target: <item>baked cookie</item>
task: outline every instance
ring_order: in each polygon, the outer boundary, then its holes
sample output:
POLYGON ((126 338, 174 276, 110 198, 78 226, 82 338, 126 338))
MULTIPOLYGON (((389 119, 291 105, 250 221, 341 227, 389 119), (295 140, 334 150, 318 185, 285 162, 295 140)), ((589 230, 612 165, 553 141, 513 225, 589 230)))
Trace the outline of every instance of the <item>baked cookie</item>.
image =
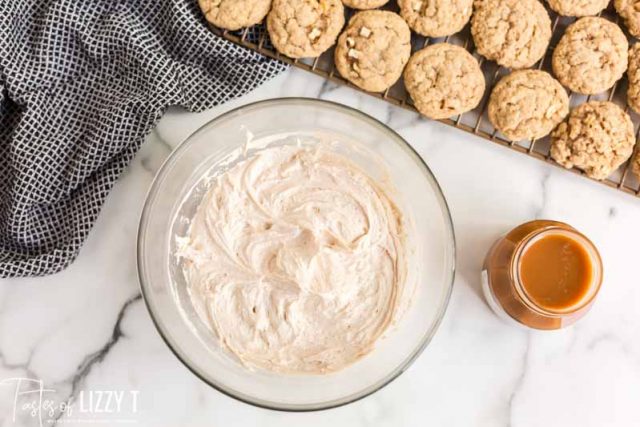
POLYGON ((435 119, 442 119, 457 115, 475 108, 482 98, 485 88, 485 79, 477 61, 471 54, 461 47, 446 43, 439 43, 427 47, 412 55, 404 71, 404 80, 405 86, 413 101, 416 108, 425 116, 435 119))
POLYGON ((551 157, 566 168, 576 167, 583 170, 587 176, 601 180, 608 176, 631 156, 634 144, 634 134, 633 125, 629 116, 619 106, 607 101, 592 101, 580 105, 570 113, 568 119, 557 127, 552 133, 551 157))
POLYGON ((237 30, 243 28, 252 26, 261 22, 270 10, 271 4, 271 0, 198 0, 199 5, 207 20, 217 27, 229 30, 237 30))
POLYGON ((538 0, 476 0, 474 4, 475 12, 472 18, 471 31, 478 52, 489 60, 493 60, 504 67, 517 69, 529 67, 543 57, 551 37, 551 22, 544 6, 538 0))
POLYGON ((628 105, 636 112, 640 113, 640 42, 634 44, 629 51, 629 61, 627 73, 628 78, 627 101, 628 105))
POLYGON ((508 138, 514 141, 529 139, 537 139, 547 135, 569 114, 569 99, 566 91, 559 82, 546 72, 538 70, 520 70, 507 75, 498 82, 494 88, 489 99, 488 110, 489 121, 508 138))
POLYGON ((444 37, 458 32, 464 27, 471 17, 473 6, 473 0, 398 0, 401 15, 412 29, 419 34, 429 37, 444 37))
POLYGON ((614 0, 614 6, 618 14, 622 17, 629 32, 631 34, 636 37, 640 37, 640 0, 614 0))
POLYGON ((332 46, 344 24, 344 8, 341 0, 273 0, 272 8, 267 18, 267 27, 272 44, 281 53, 292 58, 298 58, 317 57, 332 46))
POLYGON ((631 168, 632 166, 632 171, 636 176, 639 180, 640 178, 640 149, 635 151, 636 152, 633 158, 631 168))
POLYGON ((343 4, 348 7, 355 9, 365 10, 368 9, 374 9, 382 6, 390 0, 342 0, 343 4))
POLYGON ((343 77, 362 89, 373 92, 380 92, 386 90, 398 80, 411 53, 410 38, 410 30, 405 21, 398 15, 392 12, 375 10, 359 12, 352 17, 338 40, 335 52, 335 60, 336 68, 343 77))
POLYGON ((586 17, 580 19, 568 27, 553 53, 552 65, 554 74, 562 84, 575 92, 583 94, 596 94, 611 88, 623 75, 627 68, 628 56, 628 41, 620 28, 615 24, 603 18, 595 17, 586 17))
POLYGON ((551 8, 559 14, 564 16, 579 17, 596 15, 606 8, 611 0, 548 0, 548 3, 551 8))

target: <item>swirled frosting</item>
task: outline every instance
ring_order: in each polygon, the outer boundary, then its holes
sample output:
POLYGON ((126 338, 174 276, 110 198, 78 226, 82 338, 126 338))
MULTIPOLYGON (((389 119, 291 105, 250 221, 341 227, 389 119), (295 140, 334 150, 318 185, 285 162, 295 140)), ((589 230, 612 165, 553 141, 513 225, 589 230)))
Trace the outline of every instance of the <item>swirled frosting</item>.
POLYGON ((288 373, 324 373, 339 370, 367 354, 397 314, 406 275, 405 242, 402 216, 389 194, 370 177, 345 157, 323 149, 282 146, 264 149, 237 164, 213 180, 193 219, 181 255, 191 298, 202 319, 218 337, 222 345, 247 366, 288 373))

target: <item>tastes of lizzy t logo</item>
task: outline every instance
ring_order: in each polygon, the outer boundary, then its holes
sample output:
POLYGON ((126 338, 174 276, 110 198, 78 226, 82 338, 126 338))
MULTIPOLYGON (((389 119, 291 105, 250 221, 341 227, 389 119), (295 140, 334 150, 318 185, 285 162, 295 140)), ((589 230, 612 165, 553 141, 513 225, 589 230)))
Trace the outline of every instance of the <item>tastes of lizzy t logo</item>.
MULTIPOLYGON (((61 399, 56 389, 46 388, 43 381, 31 378, 6 378, 0 381, 0 397, 9 396, 11 412, 9 417, 14 425, 26 423, 38 425, 40 427, 54 424, 87 422, 88 423, 135 423, 139 407, 139 390, 80 390, 77 395, 61 399)), ((0 408, 6 407, 5 402, 0 402, 0 408)))

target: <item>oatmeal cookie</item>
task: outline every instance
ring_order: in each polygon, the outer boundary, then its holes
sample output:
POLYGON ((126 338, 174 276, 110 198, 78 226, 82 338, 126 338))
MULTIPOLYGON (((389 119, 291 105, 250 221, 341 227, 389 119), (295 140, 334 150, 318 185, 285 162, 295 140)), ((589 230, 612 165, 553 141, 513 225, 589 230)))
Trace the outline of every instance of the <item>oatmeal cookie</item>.
POLYGON ((413 100, 416 108, 425 116, 435 119, 444 119, 470 110, 476 107, 484 94, 485 86, 485 79, 477 61, 474 57, 461 47, 446 43, 439 43, 427 47, 412 55, 404 72, 404 82, 408 92, 413 100))
POLYGON ((199 5, 207 20, 217 27, 229 30, 236 30, 254 25, 260 23, 270 10, 271 4, 271 0, 198 0, 199 5))
POLYGON ((272 8, 267 18, 267 28, 273 45, 281 53, 292 58, 300 58, 317 57, 332 46, 344 24, 344 8, 341 0, 273 0, 272 8))
POLYGON ((611 88, 623 75, 627 68, 628 56, 628 41, 620 28, 615 24, 603 18, 595 17, 586 17, 580 19, 568 27, 554 51, 552 62, 553 72, 561 83, 572 91, 583 94, 596 94, 611 88))
POLYGON ((607 101, 592 101, 580 105, 570 113, 568 119, 557 127, 552 133, 551 155, 553 159, 566 168, 576 167, 583 170, 587 176, 601 180, 608 176, 631 156, 634 144, 634 134, 633 125, 629 116, 619 106, 607 101))
POLYGON ((411 53, 410 38, 410 29, 402 18, 394 13, 386 11, 363 11, 354 15, 339 38, 335 52, 335 60, 336 68, 343 77, 364 90, 375 92, 384 91, 398 80, 411 53))
POLYGON ((494 88, 489 99, 488 114, 490 122, 509 139, 515 141, 526 139, 537 139, 547 135, 569 114, 569 99, 566 91, 559 82, 546 72, 538 70, 520 70, 507 75, 498 82, 494 88))
POLYGON ((640 42, 633 45, 629 51, 629 64, 627 72, 628 79, 627 102, 630 107, 636 112, 640 113, 640 42))
POLYGON ((564 16, 579 17, 596 15, 606 8, 611 0, 548 0, 548 3, 551 8, 559 14, 564 16))
POLYGON ((471 17, 473 5, 473 0, 398 0, 401 15, 415 32, 428 37, 444 37, 458 32, 464 27, 471 17))
POLYGON ((380 7, 387 3, 390 0, 342 0, 344 5, 353 9, 358 9, 362 10, 373 9, 380 7))
POLYGON ((640 149, 637 149, 635 154, 633 158, 631 168, 632 166, 632 171, 636 176, 639 180, 640 178, 640 149))
POLYGON ((617 12, 623 19, 630 34, 636 37, 640 37, 640 0, 614 0, 614 5, 617 12))
POLYGON ((476 0, 474 4, 475 11, 471 21, 471 32, 476 46, 479 53, 488 59, 496 61, 500 65, 512 69, 528 68, 543 57, 551 37, 551 22, 544 6, 538 0, 476 0))

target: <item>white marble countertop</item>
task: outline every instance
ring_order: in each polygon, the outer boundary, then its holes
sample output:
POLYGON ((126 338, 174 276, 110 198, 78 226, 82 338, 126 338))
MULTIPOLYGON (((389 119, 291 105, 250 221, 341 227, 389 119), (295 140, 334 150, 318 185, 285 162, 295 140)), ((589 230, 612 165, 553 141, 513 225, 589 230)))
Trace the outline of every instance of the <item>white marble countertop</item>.
MULTIPOLYGON (((638 274, 640 231, 640 201, 522 155, 507 150, 347 88, 338 87, 304 71, 291 70, 240 99, 197 115, 172 109, 163 118, 108 199, 96 225, 75 263, 63 273, 43 278, 0 281, 0 382, 0 426, 50 424, 45 408, 33 417, 19 404, 13 416, 17 378, 40 378, 50 400, 63 401, 73 395, 76 402, 57 424, 89 425, 97 420, 109 426, 124 421, 141 426, 325 426, 390 425, 471 426, 640 426, 640 278, 638 274), (411 143, 434 171, 450 204, 458 242, 458 270, 451 303, 436 338, 408 371, 382 390, 361 401, 333 410, 302 414, 288 414, 255 408, 222 395, 196 378, 178 361, 159 337, 140 298, 135 259, 135 237, 143 201, 154 174, 168 153, 204 122, 233 107, 256 100, 283 96, 302 96, 334 100, 355 107, 387 123, 411 143), (479 270, 487 248, 502 233, 522 222, 536 218, 550 218, 568 222, 588 235, 598 245, 605 263, 605 281, 593 311, 575 326, 556 332, 528 332, 506 325, 491 312, 481 296, 479 270), (120 408, 106 402, 107 392, 97 405, 98 392, 121 391, 120 408), (95 413, 102 409, 117 413, 95 413)), ((19 403, 29 395, 19 395, 19 403)))

